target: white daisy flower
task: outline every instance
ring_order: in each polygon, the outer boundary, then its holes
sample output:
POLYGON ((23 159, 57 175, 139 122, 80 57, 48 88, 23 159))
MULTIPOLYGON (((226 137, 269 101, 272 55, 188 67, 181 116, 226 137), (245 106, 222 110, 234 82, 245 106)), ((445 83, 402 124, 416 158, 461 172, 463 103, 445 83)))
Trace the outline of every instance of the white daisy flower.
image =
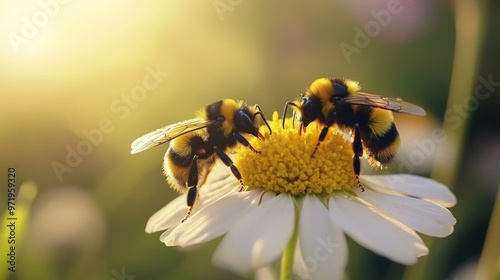
POLYGON ((282 129, 276 113, 270 123, 273 135, 266 135, 266 141, 251 140, 251 144, 263 153, 257 154, 243 148, 238 151, 235 164, 240 171, 247 189, 238 193, 239 184, 222 163, 215 167, 200 190, 200 199, 191 217, 180 223, 185 214, 185 196, 180 196, 150 218, 146 227, 148 233, 165 230, 159 239, 168 246, 187 246, 205 242, 226 234, 213 257, 214 264, 242 275, 275 262, 281 257, 282 267, 282 279, 291 279, 293 274, 306 279, 341 279, 347 262, 348 252, 345 234, 364 247, 393 261, 406 265, 416 264, 418 257, 428 255, 428 249, 416 232, 441 238, 451 234, 456 220, 447 208, 456 204, 456 198, 447 187, 433 180, 411 175, 361 175, 360 179, 365 189, 361 193, 353 172, 352 159, 353 155, 352 146, 333 126, 313 157, 310 156, 316 144, 320 130, 313 124, 309 125, 306 133, 298 136, 297 129, 288 124, 282 129))

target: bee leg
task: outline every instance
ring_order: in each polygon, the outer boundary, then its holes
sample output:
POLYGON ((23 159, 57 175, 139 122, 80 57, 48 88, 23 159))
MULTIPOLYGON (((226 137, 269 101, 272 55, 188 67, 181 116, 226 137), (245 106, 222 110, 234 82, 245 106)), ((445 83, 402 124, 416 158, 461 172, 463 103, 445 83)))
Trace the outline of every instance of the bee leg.
POLYGON ((319 136, 318 141, 313 151, 312 156, 314 156, 314 155, 322 141, 326 138, 329 128, 335 121, 335 116, 336 116, 335 112, 331 114, 330 114, 326 120, 325 121, 324 126, 321 131, 319 136))
POLYGON ((188 219, 192 213, 194 203, 196 199, 197 195, 197 187, 195 186, 188 188, 187 198, 188 212, 187 210, 186 216, 181 220, 181 224, 182 223, 188 219))
POLYGON ((198 169, 198 165, 197 161, 198 159, 198 155, 194 155, 193 158, 188 177, 187 187, 188 185, 187 202, 188 210, 186 215, 181 222, 181 223, 188 219, 192 212, 194 204, 196 200, 198 192, 198 187, 197 189, 198 181, 198 175, 199 177, 198 169))
POLYGON ((229 167, 234 176, 239 180, 241 186, 239 190, 241 192, 244 188, 242 177, 239 171, 229 156, 222 151, 216 146, 214 146, 214 150, 219 158, 222 160, 225 165, 229 167))
POLYGON ((241 134, 234 132, 233 131, 233 135, 238 142, 242 144, 246 147, 247 147, 254 152, 258 154, 262 153, 261 152, 257 150, 252 146, 251 145, 241 134))
POLYGON ((364 189, 361 183, 359 178, 361 167, 360 159, 363 155, 363 150, 362 143, 359 131, 359 125, 355 123, 355 128, 353 146, 354 155, 353 158, 353 164, 355 175, 358 185, 362 192, 364 192, 364 189))

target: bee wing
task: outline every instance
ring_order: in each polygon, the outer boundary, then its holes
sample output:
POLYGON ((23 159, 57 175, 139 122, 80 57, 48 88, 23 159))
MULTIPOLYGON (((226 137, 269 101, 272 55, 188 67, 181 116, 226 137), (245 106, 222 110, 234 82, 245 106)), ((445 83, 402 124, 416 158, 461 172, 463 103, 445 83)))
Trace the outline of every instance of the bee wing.
POLYGON ((425 116, 426 114, 424 109, 412 103, 406 102, 399 98, 393 98, 381 96, 378 95, 360 92, 357 92, 356 95, 346 97, 342 99, 342 101, 350 104, 371 106, 396 112, 413 114, 414 115, 425 116))
POLYGON ((187 133, 200 129, 213 125, 216 122, 212 120, 205 120, 197 118, 184 121, 163 127, 142 136, 135 140, 131 145, 132 150, 130 154, 135 154, 170 141, 175 138, 187 133))

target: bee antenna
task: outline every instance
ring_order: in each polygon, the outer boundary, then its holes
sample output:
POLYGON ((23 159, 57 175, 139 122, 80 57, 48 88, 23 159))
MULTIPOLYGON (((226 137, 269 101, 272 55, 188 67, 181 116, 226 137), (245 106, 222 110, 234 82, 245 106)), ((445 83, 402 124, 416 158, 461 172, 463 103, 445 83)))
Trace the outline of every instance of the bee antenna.
MULTIPOLYGON (((297 107, 297 106, 293 101, 289 101, 285 103, 285 105, 282 118, 282 128, 286 127, 285 126, 285 120, 288 107, 288 106, 292 106, 297 107)), ((293 117, 295 117, 295 112, 293 112, 293 117)))
POLYGON ((263 121, 268 128, 270 133, 271 134, 272 134, 272 130, 269 124, 268 123, 266 118, 264 114, 259 105, 255 105, 255 109, 256 107, 258 111, 254 114, 254 118, 256 115, 260 115, 263 121))

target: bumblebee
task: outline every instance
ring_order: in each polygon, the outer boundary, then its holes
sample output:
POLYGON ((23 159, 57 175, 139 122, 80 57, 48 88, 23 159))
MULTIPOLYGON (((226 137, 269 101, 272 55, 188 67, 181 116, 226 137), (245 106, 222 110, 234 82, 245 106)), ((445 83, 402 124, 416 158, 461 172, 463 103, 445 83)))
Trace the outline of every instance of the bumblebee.
MULTIPOLYGON (((284 117, 289 106, 294 109, 294 119, 297 118, 299 122, 299 134, 312 122, 316 121, 323 125, 319 138, 312 155, 326 137, 329 127, 335 124, 342 130, 350 132, 353 137, 352 145, 354 153, 353 160, 353 166, 358 185, 363 192, 364 190, 359 180, 361 166, 360 161, 364 151, 370 164, 374 167, 383 167, 391 162, 399 149, 401 140, 395 124, 392 112, 407 113, 422 116, 426 114, 424 109, 416 105, 406 102, 399 98, 393 98, 360 92, 361 87, 357 81, 341 78, 321 78, 314 81, 298 100, 286 102, 283 113, 284 117)), ((282 120, 284 125, 285 116, 282 120)))
POLYGON ((187 192, 187 201, 188 211, 182 223, 190 216, 198 194, 198 188, 203 184, 217 157, 221 159, 224 164, 229 167, 233 175, 242 183, 240 172, 226 153, 237 145, 242 144, 256 153, 261 153, 253 148, 243 135, 247 134, 264 139, 259 130, 259 116, 272 132, 261 109, 258 105, 252 106, 247 106, 243 102, 230 99, 224 99, 208 105, 199 111, 196 118, 169 125, 144 135, 135 140, 131 145, 131 153, 135 154, 170 141, 170 145, 164 157, 163 169, 168 181, 173 188, 182 193, 187 192))

